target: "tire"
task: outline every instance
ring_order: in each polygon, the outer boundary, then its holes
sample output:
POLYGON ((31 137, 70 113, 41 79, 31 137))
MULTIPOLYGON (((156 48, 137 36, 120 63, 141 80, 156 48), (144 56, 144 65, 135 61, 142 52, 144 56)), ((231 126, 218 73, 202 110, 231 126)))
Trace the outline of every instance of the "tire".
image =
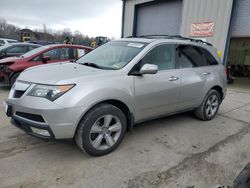
POLYGON ((11 76, 10 81, 10 85, 13 86, 13 85, 20 74, 21 73, 15 73, 11 76))
POLYGON ((76 131, 75 137, 75 141, 78 147, 82 150, 84 150, 89 154, 93 156, 99 156, 107 154, 113 151, 122 141, 125 134, 127 124, 125 115, 120 109, 112 105, 108 104, 100 104, 95 107, 88 112, 81 121, 76 131))
POLYGON ((200 119, 205 121, 212 120, 215 116, 217 114, 219 107, 221 103, 221 98, 220 93, 216 90, 213 89, 209 91, 204 98, 202 104, 196 109, 195 109, 194 113, 196 117, 200 119), (210 102, 214 99, 214 103, 210 102), (218 104, 217 105, 217 106, 214 105, 218 104))

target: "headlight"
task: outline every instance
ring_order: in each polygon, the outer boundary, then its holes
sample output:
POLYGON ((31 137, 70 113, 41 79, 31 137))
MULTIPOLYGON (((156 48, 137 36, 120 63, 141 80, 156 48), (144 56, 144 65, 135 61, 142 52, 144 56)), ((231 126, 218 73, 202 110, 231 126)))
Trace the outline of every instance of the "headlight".
POLYGON ((60 97, 61 96, 75 86, 76 85, 73 84, 69 85, 60 85, 56 86, 48 85, 36 85, 28 94, 29 96, 33 96, 38 97, 45 98, 51 101, 53 101, 60 97))

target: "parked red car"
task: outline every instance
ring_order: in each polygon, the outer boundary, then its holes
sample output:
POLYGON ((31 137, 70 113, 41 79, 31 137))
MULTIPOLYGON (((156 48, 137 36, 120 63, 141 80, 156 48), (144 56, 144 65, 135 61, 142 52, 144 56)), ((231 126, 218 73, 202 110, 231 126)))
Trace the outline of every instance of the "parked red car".
POLYGON ((59 44, 53 44, 55 45, 42 46, 26 53, 19 57, 11 57, 0 60, 0 83, 6 84, 9 85, 13 85, 14 82, 21 72, 27 68, 47 63, 54 63, 67 61, 71 61, 78 58, 83 55, 94 49, 89 47, 77 45, 59 44))

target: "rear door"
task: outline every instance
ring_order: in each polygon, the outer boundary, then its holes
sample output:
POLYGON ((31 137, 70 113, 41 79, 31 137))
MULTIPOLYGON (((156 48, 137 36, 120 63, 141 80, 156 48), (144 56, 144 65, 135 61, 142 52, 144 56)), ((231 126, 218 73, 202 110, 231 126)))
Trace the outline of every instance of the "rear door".
POLYGON ((180 92, 180 74, 178 69, 176 69, 175 58, 175 50, 176 46, 173 44, 164 44, 154 48, 145 56, 142 59, 139 63, 140 67, 146 64, 153 64, 157 65, 159 70, 156 74, 149 75, 135 76, 135 101, 136 117, 136 121, 147 119, 169 113, 175 111, 178 107, 179 98, 180 92))
POLYGON ((180 108, 185 109, 196 107, 200 104, 203 98, 204 94, 207 90, 209 86, 209 83, 211 80, 212 73, 209 66, 206 58, 203 52, 202 48, 198 47, 199 46, 185 45, 179 45, 177 49, 178 66, 179 66, 181 78, 181 86, 182 84, 180 97, 181 103, 180 108))

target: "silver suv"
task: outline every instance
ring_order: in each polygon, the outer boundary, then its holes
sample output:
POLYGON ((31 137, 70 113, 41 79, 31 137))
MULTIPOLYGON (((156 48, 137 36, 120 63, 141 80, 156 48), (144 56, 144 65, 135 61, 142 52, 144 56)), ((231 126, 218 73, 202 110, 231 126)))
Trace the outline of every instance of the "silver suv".
POLYGON ((106 154, 114 150, 121 142, 126 131, 132 129, 134 125, 140 122, 168 115, 192 110, 197 117, 203 120, 210 120, 214 118, 226 93, 226 79, 225 68, 221 63, 216 50, 208 43, 193 39, 178 37, 156 37, 149 36, 140 38, 126 38, 110 42, 96 49, 72 63, 60 63, 48 65, 43 65, 28 69, 21 74, 11 89, 8 100, 6 100, 6 113, 11 119, 11 123, 33 136, 48 140, 73 138, 78 146, 89 154, 97 156, 106 154))

